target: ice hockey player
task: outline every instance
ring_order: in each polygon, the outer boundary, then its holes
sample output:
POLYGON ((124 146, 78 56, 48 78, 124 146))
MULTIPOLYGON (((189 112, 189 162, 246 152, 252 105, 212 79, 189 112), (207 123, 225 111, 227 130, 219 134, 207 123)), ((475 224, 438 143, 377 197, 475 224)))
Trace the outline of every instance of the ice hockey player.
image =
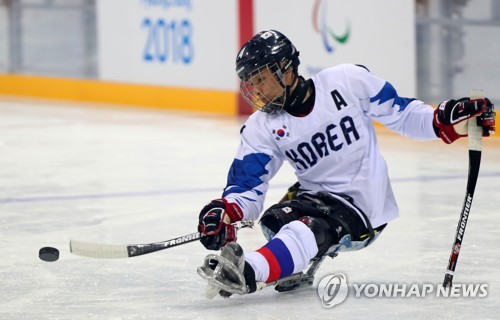
POLYGON ((220 255, 209 254, 197 272, 209 282, 208 296, 252 293, 259 283, 268 283, 302 271, 313 261, 319 261, 326 256, 333 256, 341 251, 362 249, 374 241, 390 221, 398 217, 398 209, 388 176, 387 166, 379 151, 372 120, 376 120, 397 133, 414 139, 429 140, 441 138, 447 144, 467 135, 467 123, 470 118, 481 115, 484 136, 494 132, 494 113, 492 103, 487 99, 463 99, 443 101, 436 109, 416 99, 400 97, 393 85, 371 73, 367 67, 360 65, 344 64, 323 70, 307 80, 298 74, 299 53, 287 37, 275 30, 265 30, 257 34, 240 49, 236 59, 236 72, 241 80, 240 91, 244 98, 259 111, 252 114, 241 129, 241 143, 229 171, 227 183, 221 198, 213 200, 200 211, 198 230, 205 235, 200 241, 209 250, 222 250, 220 255), (294 168, 298 182, 290 188, 286 198, 265 211, 259 221, 268 243, 258 250, 245 252, 236 242, 236 230, 232 223, 245 219, 258 219, 262 210, 269 181, 277 172, 285 160, 294 168))

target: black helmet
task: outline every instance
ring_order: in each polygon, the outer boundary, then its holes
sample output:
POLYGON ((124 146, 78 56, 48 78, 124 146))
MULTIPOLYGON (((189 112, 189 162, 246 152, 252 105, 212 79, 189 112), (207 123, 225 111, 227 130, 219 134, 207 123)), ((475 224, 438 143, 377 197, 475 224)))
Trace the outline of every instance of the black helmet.
POLYGON ((274 30, 265 30, 257 34, 244 45, 240 50, 236 59, 236 71, 241 81, 240 89, 244 98, 257 109, 265 112, 272 113, 283 108, 288 97, 290 88, 286 87, 283 81, 283 75, 291 66, 296 78, 298 74, 299 53, 291 42, 286 36, 279 32, 274 30), (249 84, 250 77, 256 74, 264 68, 268 68, 271 72, 277 76, 277 80, 279 84, 283 89, 283 94, 273 98, 261 98, 264 94, 256 91, 252 84, 249 84))
POLYGON ((236 63, 236 72, 241 80, 246 80, 251 73, 257 69, 268 64, 276 63, 281 66, 280 64, 285 61, 290 62, 290 65, 286 64, 286 68, 282 68, 283 73, 291 65, 296 71, 300 62, 298 57, 299 53, 291 42, 286 36, 279 32, 274 30, 266 30, 258 33, 241 48, 237 56, 236 63))

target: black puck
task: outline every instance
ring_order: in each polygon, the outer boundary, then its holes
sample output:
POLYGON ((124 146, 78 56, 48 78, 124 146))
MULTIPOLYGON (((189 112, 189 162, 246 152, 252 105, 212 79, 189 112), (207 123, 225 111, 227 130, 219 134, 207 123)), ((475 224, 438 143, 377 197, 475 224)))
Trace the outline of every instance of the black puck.
POLYGON ((59 257, 59 250, 55 248, 51 247, 44 247, 39 250, 39 258, 44 261, 50 262, 57 261, 59 257))

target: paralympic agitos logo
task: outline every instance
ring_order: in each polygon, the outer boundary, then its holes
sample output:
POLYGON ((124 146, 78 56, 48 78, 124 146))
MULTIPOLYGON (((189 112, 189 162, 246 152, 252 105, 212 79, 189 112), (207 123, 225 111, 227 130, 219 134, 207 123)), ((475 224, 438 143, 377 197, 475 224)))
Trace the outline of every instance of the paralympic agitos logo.
POLYGON ((316 0, 314 5, 313 10, 312 20, 314 29, 316 32, 321 34, 322 40, 326 51, 330 54, 334 52, 335 48, 334 42, 342 45, 347 43, 349 39, 351 33, 351 29, 349 20, 346 20, 344 29, 344 33, 336 33, 328 24, 328 4, 329 0, 316 0))

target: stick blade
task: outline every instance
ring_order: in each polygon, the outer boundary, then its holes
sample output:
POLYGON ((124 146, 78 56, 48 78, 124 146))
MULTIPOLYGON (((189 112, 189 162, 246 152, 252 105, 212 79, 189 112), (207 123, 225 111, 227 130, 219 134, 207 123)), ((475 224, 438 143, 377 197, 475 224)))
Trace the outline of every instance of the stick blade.
POLYGON ((70 240, 70 249, 71 253, 82 256, 97 258, 112 259, 127 258, 129 257, 128 250, 126 245, 119 245, 99 244, 82 241, 74 240, 70 240))

